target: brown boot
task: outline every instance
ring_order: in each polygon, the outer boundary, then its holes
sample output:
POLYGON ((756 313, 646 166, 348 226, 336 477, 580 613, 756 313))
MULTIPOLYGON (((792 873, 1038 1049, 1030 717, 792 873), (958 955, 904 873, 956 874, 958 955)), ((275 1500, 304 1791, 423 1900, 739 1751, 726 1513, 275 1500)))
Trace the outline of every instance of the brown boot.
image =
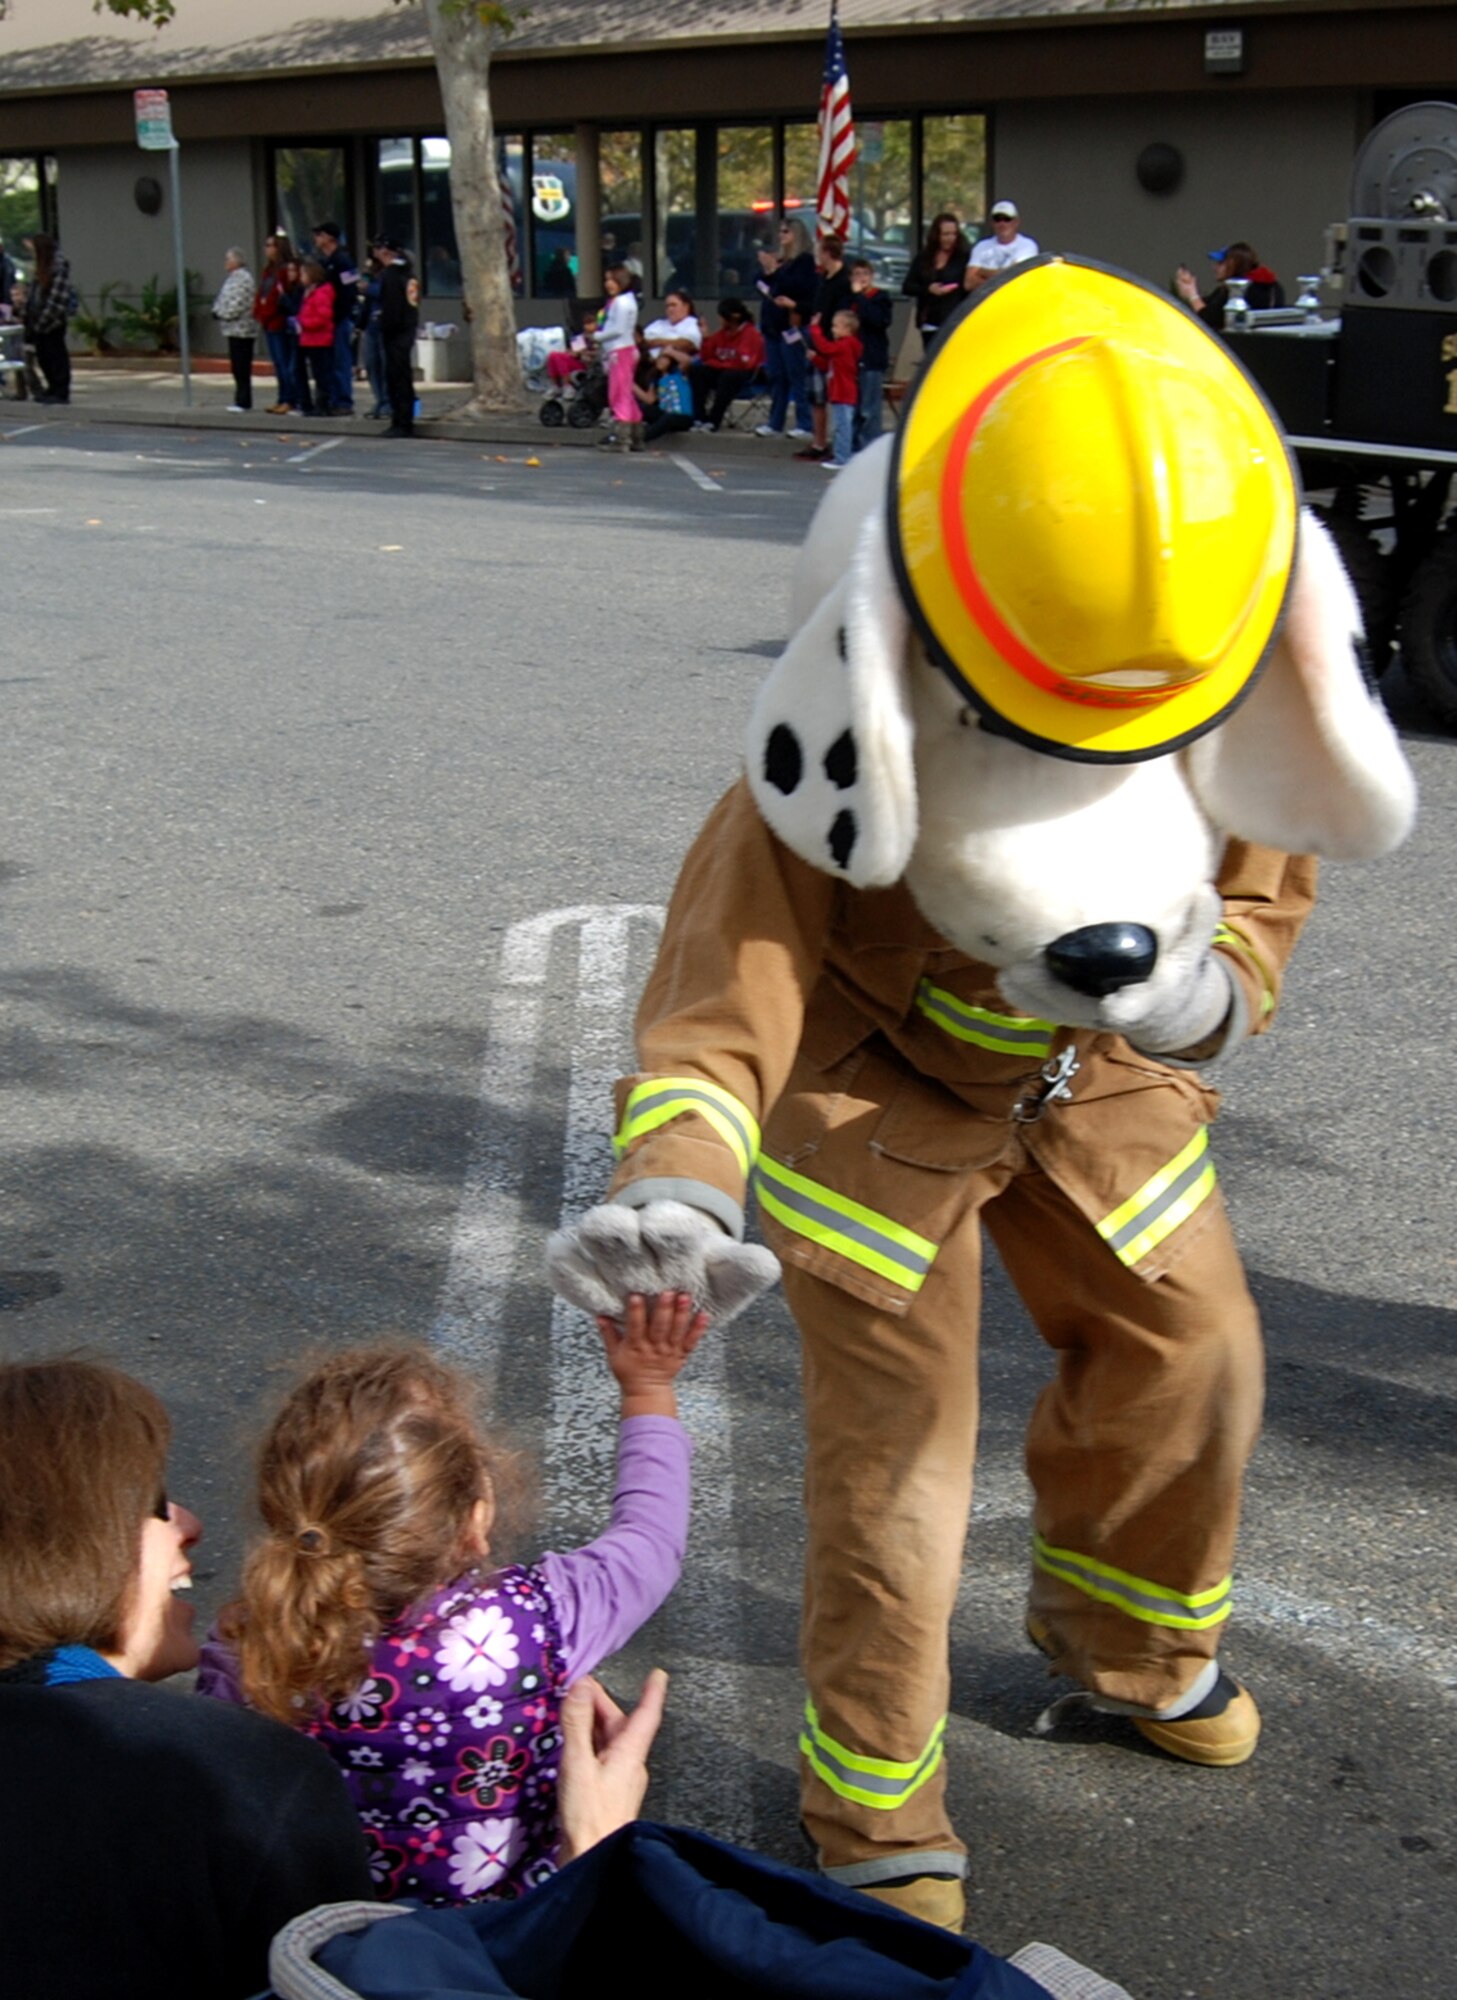
POLYGON ((955 1933, 960 1933, 964 1928, 966 1912, 964 1885, 961 1879, 953 1876, 928 1875, 861 1889, 861 1893, 884 1902, 905 1914, 955 1933))
MULTIPOLYGON (((1129 1716, 1134 1728, 1147 1740, 1173 1757, 1209 1768, 1234 1768, 1253 1756, 1261 1730, 1261 1718, 1253 1697, 1221 1668, 1214 1686, 1199 1704, 1184 1715, 1169 1720, 1153 1716, 1129 1716)), ((1049 1626, 1037 1613, 1028 1611, 1025 1622, 1027 1634, 1033 1645, 1048 1658, 1056 1658, 1058 1644, 1049 1626)))
POLYGON ((642 440, 643 425, 640 421, 623 426, 623 437, 622 448, 625 453, 640 453, 645 449, 642 440))

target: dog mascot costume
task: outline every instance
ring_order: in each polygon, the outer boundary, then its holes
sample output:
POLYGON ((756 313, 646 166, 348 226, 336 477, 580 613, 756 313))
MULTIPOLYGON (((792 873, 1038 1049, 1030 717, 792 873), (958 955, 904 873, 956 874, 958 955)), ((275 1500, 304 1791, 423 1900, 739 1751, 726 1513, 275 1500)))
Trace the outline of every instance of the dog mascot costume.
POLYGON ((940 336, 896 433, 843 471, 811 526, 794 581, 794 633, 753 708, 745 775, 718 804, 684 865, 638 1020, 641 1073, 619 1086, 619 1167, 606 1202, 551 1244, 557 1289, 590 1311, 618 1310, 628 1291, 686 1287, 726 1319, 774 1277, 775 1256, 740 1241, 750 1181, 802 1335, 807 1433, 803 1816, 828 1874, 951 1927, 960 1924, 965 1853, 946 1813, 942 1741, 949 1695, 948 1636, 972 1494, 981 1226, 986 1228, 1058 1365, 1031 1418, 1026 1461, 1035 1495, 1028 1633, 1093 1706, 1122 1713, 1163 1750, 1203 1765, 1243 1762, 1260 1731, 1255 1701, 1218 1665, 1244 1470, 1261 1419, 1261 1339, 1207 1146, 1216 1099, 1197 1071, 1272 1021, 1287 959, 1315 897, 1316 856, 1374 858, 1400 843, 1415 811, 1409 768, 1361 670, 1359 613, 1325 532, 1299 505, 1296 478, 1274 419, 1227 349, 1182 308, 1128 276, 1072 258, 1041 258, 983 290, 940 336))

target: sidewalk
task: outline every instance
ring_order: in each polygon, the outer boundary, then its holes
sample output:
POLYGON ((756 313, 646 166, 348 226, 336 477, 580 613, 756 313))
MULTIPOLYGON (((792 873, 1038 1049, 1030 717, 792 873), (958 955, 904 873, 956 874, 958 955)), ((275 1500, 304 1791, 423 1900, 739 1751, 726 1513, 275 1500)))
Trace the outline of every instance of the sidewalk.
MULTIPOLYGON (((73 356, 71 402, 66 406, 0 401, 0 429, 35 420, 155 426, 163 428, 304 434, 381 440, 387 425, 358 414, 351 418, 269 416, 266 406, 277 387, 272 373, 254 369, 254 410, 243 414, 228 413, 234 385, 226 364, 206 356, 193 364, 190 409, 184 402, 180 365, 175 359, 113 360, 73 356)), ((418 438, 542 448, 594 448, 601 431, 543 427, 530 404, 520 416, 468 422, 452 414, 469 398, 468 384, 416 384, 422 414, 415 425, 418 438)), ((792 455, 791 442, 756 438, 751 431, 725 430, 719 433, 684 432, 669 441, 674 450, 706 448, 717 457, 727 451, 776 459, 792 455)), ((370 389, 356 383, 356 411, 370 408, 370 389)))

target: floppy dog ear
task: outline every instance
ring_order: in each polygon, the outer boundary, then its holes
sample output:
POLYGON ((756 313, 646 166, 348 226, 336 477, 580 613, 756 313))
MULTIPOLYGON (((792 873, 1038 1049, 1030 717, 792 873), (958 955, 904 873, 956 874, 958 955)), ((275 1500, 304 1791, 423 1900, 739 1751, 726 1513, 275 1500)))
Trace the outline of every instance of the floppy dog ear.
POLYGON ((861 888, 889 886, 902 876, 916 838, 917 815, 912 722, 907 681, 911 628, 891 567, 883 510, 877 505, 861 523, 849 562, 792 639, 761 689, 751 714, 747 744, 748 777, 759 811, 779 838, 802 859, 861 888))
POLYGON ((1302 517, 1298 557, 1282 628, 1255 688, 1231 717, 1184 752, 1192 791, 1209 817, 1226 833, 1294 852, 1311 852, 1334 859, 1373 859, 1394 849, 1408 835, 1415 815, 1415 782, 1384 708, 1368 686, 1361 663, 1362 627, 1354 594, 1327 531, 1307 511, 1302 517))

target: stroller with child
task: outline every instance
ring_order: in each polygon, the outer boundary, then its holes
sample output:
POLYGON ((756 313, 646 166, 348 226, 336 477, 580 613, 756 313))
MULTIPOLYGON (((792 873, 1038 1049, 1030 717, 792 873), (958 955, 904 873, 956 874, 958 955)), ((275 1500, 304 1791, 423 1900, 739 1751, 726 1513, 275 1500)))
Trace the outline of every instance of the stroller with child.
POLYGON ((600 301, 575 298, 568 304, 564 346, 543 358, 542 369, 546 377, 546 392, 539 409, 539 421, 547 427, 591 428, 597 424, 608 404, 607 372, 596 341, 596 308, 600 301))

